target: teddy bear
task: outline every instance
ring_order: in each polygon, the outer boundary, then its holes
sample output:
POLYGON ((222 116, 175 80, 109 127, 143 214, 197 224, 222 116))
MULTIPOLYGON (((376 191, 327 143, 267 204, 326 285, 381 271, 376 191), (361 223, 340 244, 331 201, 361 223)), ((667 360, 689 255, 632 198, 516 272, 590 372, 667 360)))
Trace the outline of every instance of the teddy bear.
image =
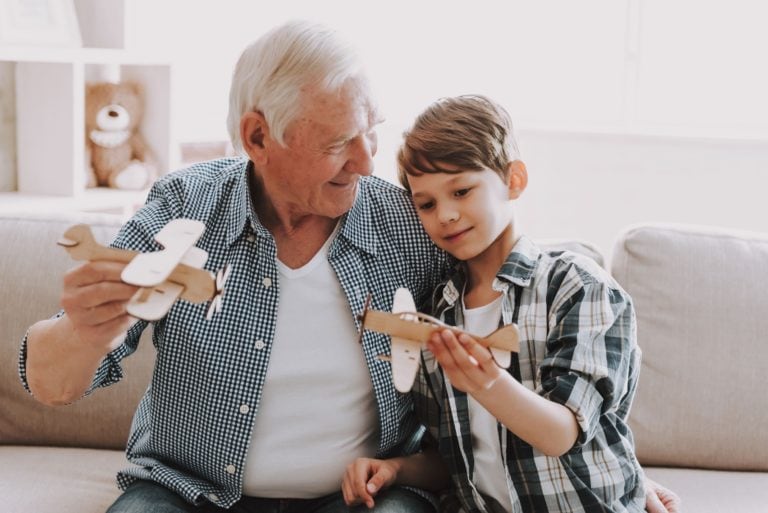
POLYGON ((120 189, 145 189, 156 179, 157 167, 155 158, 138 130, 144 108, 143 88, 136 82, 96 82, 86 84, 85 111, 86 145, 86 174, 88 187, 105 186, 120 189))

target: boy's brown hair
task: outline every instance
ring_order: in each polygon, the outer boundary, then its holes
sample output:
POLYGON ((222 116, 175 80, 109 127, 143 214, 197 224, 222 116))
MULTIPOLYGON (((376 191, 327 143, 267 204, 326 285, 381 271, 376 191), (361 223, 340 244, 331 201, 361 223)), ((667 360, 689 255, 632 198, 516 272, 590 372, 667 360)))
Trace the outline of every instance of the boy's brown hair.
POLYGON ((428 173, 456 173, 487 168, 493 170, 506 182, 508 178, 508 164, 520 158, 510 116, 504 108, 488 98, 480 95, 465 95, 440 99, 431 105, 417 117, 411 129, 404 133, 404 140, 397 154, 398 177, 402 185, 409 191, 407 176, 428 173))

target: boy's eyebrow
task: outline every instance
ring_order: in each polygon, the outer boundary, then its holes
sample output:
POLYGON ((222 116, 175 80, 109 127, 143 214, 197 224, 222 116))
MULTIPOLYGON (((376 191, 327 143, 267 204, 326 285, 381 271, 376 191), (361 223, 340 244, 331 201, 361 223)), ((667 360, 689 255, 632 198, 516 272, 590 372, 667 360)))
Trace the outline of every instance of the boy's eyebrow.
MULTIPOLYGON (((454 184, 458 181, 462 179, 463 175, 463 173, 459 173, 449 179, 446 183, 446 185, 450 186, 454 184)), ((420 191, 418 192, 412 192, 412 197, 414 198, 426 196, 429 196, 429 193, 420 191)))

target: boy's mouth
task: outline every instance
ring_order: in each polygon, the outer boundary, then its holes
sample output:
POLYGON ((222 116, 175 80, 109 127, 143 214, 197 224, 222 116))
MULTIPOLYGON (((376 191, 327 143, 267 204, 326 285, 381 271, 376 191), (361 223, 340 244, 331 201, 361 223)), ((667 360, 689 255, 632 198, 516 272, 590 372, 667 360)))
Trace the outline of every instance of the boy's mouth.
POLYGON ((470 227, 456 232, 454 232, 443 237, 447 242, 455 242, 460 239, 473 228, 470 227))

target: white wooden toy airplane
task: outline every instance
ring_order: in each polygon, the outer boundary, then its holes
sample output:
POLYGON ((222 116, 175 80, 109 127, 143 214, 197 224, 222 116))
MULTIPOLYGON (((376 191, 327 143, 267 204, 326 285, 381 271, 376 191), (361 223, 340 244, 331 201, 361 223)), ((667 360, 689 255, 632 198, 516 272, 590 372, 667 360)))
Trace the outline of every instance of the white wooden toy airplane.
MULTIPOLYGON (((411 391, 420 363, 420 350, 436 329, 449 329, 457 333, 463 333, 457 328, 449 326, 431 316, 416 311, 416 307, 410 292, 404 288, 398 288, 394 294, 392 313, 369 310, 370 296, 366 302, 363 312, 360 316, 363 328, 391 335, 391 356, 379 355, 380 359, 391 361, 394 387, 399 391, 405 393, 411 391)), ((510 367, 511 359, 511 352, 519 352, 519 332, 515 323, 500 328, 487 337, 471 336, 481 344, 489 348, 497 364, 504 368, 510 367)))
POLYGON ((208 319, 221 310, 224 285, 230 272, 229 265, 215 274, 202 269, 208 257, 207 252, 194 246, 206 227, 202 222, 186 219, 176 219, 171 221, 156 234, 155 239, 164 249, 155 252, 145 253, 102 246, 95 241, 89 226, 82 224, 70 227, 57 243, 65 248, 74 260, 107 260, 128 263, 121 275, 123 282, 141 287, 130 300, 127 306, 128 313, 140 319, 155 321, 163 317, 178 298, 197 303, 211 301, 206 317, 208 319))

